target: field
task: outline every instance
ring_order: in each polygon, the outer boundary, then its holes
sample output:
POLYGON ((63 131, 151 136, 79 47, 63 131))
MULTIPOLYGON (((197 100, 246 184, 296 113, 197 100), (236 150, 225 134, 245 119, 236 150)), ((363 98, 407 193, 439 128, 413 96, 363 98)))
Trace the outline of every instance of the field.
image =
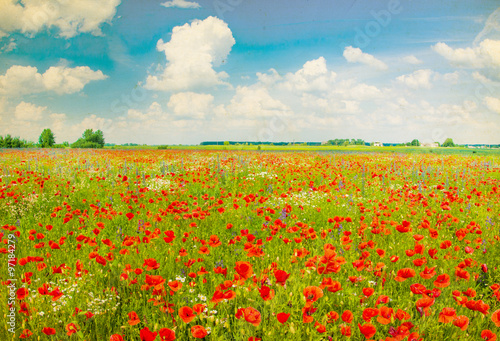
POLYGON ((500 334, 500 157, 497 153, 440 155, 435 153, 366 153, 354 150, 350 153, 286 152, 238 150, 82 150, 53 150, 7 151, 0 152, 0 219, 2 246, 0 312, 5 321, 0 328, 1 340, 195 340, 495 340, 500 334))

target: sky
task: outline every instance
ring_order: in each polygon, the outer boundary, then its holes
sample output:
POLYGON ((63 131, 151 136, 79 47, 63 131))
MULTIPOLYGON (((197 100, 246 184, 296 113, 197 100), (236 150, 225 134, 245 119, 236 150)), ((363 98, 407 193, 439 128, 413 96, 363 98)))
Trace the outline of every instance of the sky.
POLYGON ((203 141, 325 141, 337 138, 349 138, 398 143, 418 139, 421 143, 442 142, 448 137, 460 144, 499 144, 500 138, 500 8, 497 0, 458 1, 400 0, 200 0, 196 1, 180 0, 0 0, 0 135, 10 134, 35 142, 46 127, 53 130, 57 143, 77 141, 85 129, 103 130, 107 143, 172 144, 198 144, 203 141))

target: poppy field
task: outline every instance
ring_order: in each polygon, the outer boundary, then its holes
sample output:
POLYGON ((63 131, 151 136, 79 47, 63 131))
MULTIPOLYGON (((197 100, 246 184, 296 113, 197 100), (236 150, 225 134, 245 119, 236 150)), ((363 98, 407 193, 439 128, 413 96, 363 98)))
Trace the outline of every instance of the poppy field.
POLYGON ((135 150, 69 150, 5 151, 0 154, 1 293, 2 340, 236 340, 496 340, 500 333, 500 157, 385 153, 284 153, 237 151, 135 150))

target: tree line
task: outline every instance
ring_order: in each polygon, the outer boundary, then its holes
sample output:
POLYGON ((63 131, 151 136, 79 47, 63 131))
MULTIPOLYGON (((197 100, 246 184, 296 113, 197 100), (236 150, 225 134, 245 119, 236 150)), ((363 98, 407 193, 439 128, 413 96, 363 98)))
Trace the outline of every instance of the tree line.
POLYGON ((56 144, 55 136, 51 129, 44 129, 39 137, 38 144, 31 141, 22 140, 18 137, 12 137, 9 133, 5 136, 0 136, 0 148, 34 148, 38 147, 43 148, 65 148, 71 146, 71 148, 103 148, 105 143, 104 135, 101 130, 93 131, 93 129, 86 129, 83 134, 82 137, 70 145, 67 141, 60 144, 56 144))

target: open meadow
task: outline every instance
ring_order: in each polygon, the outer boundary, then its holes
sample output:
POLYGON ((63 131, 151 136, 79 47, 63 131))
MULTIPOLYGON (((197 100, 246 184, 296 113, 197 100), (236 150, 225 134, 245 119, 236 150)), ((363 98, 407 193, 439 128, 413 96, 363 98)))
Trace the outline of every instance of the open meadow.
POLYGON ((0 314, 6 318, 0 329, 2 339, 63 340, 321 340, 478 340, 494 340, 500 333, 500 230, 500 157, 383 154, 330 154, 227 151, 41 150, 36 151, 4 151, 0 160, 0 214, 2 245, 0 314))

